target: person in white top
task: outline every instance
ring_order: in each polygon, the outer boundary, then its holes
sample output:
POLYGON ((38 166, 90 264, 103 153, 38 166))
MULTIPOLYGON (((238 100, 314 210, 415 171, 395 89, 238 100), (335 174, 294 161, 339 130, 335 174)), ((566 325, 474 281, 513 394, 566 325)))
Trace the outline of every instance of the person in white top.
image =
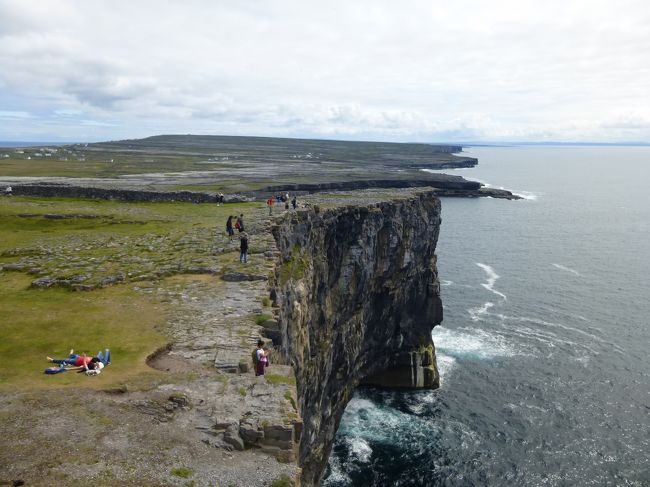
POLYGON ((264 348, 264 341, 259 339, 258 344, 256 351, 256 360, 255 375, 257 376, 264 375, 265 369, 268 365, 268 356, 270 352, 264 348))

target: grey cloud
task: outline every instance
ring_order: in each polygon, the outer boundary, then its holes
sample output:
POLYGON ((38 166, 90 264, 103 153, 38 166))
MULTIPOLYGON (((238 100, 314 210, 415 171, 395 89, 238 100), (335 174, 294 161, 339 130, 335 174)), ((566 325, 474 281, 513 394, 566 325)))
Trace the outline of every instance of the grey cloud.
MULTIPOLYGON (((620 9, 609 2, 597 2, 582 10, 573 2, 500 2, 489 4, 474 0, 460 4, 412 0, 406 6, 374 1, 313 3, 288 0, 274 2, 194 1, 187 4, 115 1, 109 3, 65 0, 50 3, 0 0, 0 83, 3 103, 17 112, 48 114, 63 122, 54 110, 66 110, 66 132, 95 120, 92 134, 117 134, 116 130, 139 131, 257 133, 288 135, 303 133, 344 136, 371 135, 375 138, 412 138, 650 137, 650 95, 650 75, 645 54, 650 46, 646 2, 627 0, 620 9)), ((29 124, 17 121, 11 129, 53 131, 47 117, 38 114, 29 124)))

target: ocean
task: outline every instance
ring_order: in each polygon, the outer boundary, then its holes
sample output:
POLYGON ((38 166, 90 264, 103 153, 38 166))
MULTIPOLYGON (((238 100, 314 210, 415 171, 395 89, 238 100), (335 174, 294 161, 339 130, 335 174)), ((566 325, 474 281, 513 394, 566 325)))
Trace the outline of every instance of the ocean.
POLYGON ((510 190, 525 197, 520 201, 443 198, 442 223, 437 251, 445 321, 433 330, 442 385, 437 391, 397 392, 359 389, 346 409, 331 455, 323 484, 328 487, 356 486, 650 486, 650 198, 650 147, 469 147, 466 154, 479 158, 478 167, 447 172, 510 190))

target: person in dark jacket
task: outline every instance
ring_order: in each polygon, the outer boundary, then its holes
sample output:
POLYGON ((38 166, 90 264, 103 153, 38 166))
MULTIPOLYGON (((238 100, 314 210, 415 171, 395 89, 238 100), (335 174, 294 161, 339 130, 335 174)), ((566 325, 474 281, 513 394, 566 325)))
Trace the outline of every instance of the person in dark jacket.
POLYGON ((243 231, 240 235, 240 262, 243 263, 247 263, 248 243, 248 235, 244 232, 243 231))
POLYGON ((234 235, 233 221, 233 217, 234 216, 230 215, 227 220, 226 225, 226 229, 229 236, 229 240, 231 240, 234 235))

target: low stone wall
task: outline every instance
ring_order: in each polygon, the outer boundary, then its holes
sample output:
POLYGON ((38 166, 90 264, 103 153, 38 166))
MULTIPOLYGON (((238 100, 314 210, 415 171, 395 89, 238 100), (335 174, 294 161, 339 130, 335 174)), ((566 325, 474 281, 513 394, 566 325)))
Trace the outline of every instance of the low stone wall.
MULTIPOLYGON (((60 197, 83 198, 140 202, 170 202, 217 203, 217 194, 188 191, 173 191, 169 192, 155 191, 146 191, 122 189, 114 189, 91 187, 74 186, 59 184, 30 184, 26 185, 12 185, 12 194, 17 195, 51 197, 60 197)), ((250 198, 240 195, 229 195, 224 197, 226 202, 239 202, 251 200, 250 198)))

